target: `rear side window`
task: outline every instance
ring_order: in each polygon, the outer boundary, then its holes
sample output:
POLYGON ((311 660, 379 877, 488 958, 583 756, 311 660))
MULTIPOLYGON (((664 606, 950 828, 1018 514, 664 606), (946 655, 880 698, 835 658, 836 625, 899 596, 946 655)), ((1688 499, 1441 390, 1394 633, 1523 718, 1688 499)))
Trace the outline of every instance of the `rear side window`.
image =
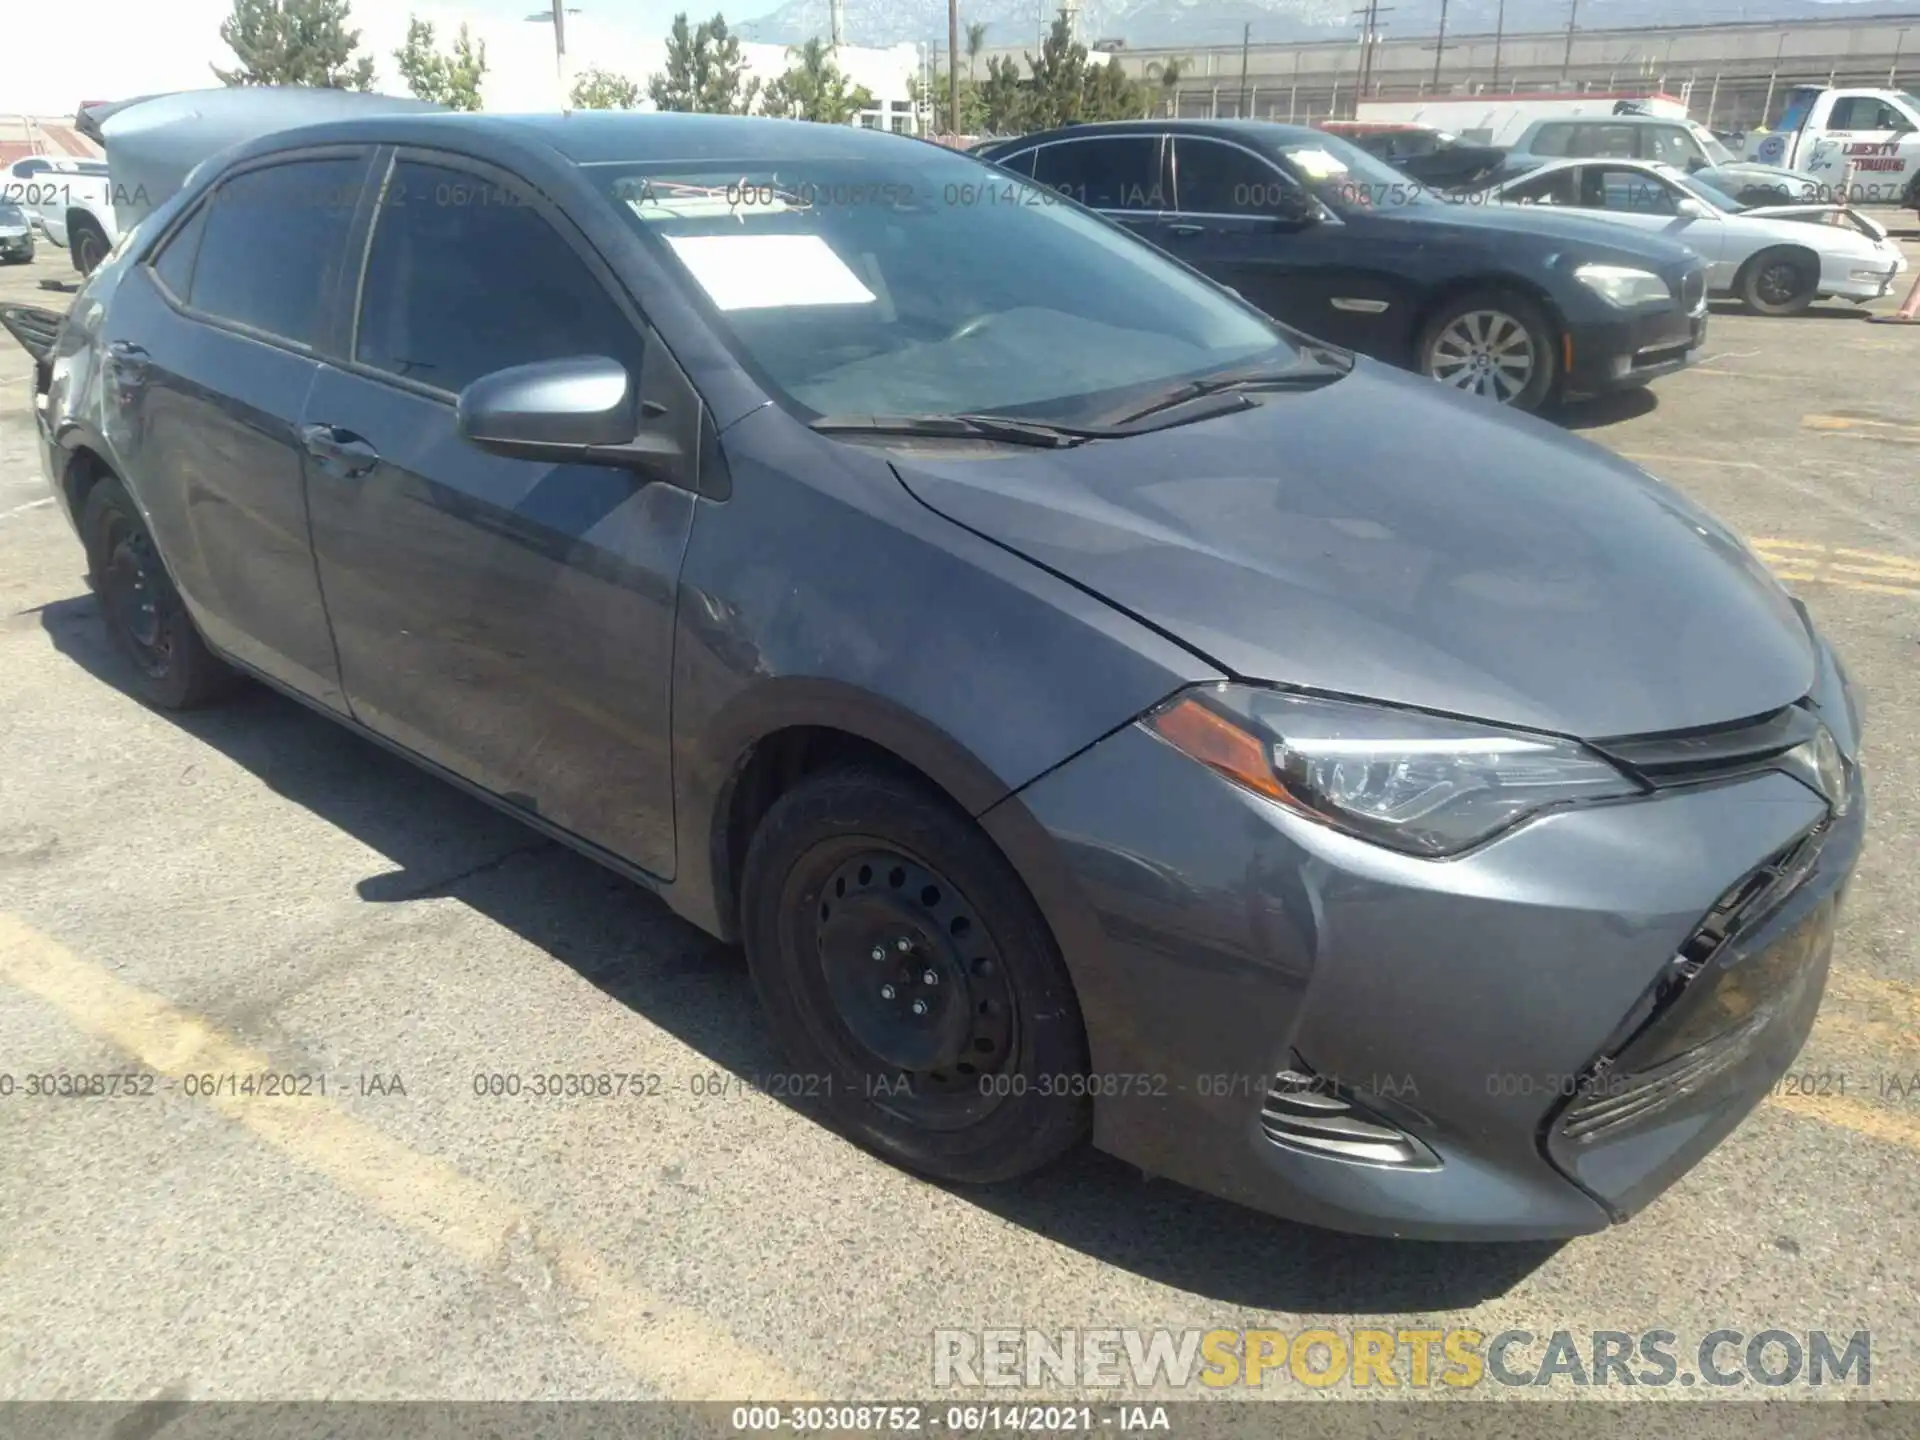
POLYGON ((195 309, 309 347, 317 342, 323 321, 321 299, 343 251, 366 164, 356 156, 291 162, 245 172, 221 184, 202 211, 197 258, 193 261, 187 302, 195 309))
POLYGON ((1093 138, 1048 144, 1038 151, 1034 175, 1039 184, 1058 190, 1090 208, 1113 211, 1156 211, 1169 208, 1161 178, 1162 138, 1154 135, 1093 138))
POLYGON ((193 269, 204 229, 207 209, 204 205, 196 209, 191 217, 175 231, 152 261, 152 269, 175 299, 185 302, 190 294, 193 269))
POLYGON ((511 366, 582 355, 601 355, 624 361, 637 375, 643 346, 634 328, 579 255, 523 195, 466 172, 404 160, 396 165, 377 220, 363 286, 355 359, 364 365, 456 394, 482 375, 511 366))

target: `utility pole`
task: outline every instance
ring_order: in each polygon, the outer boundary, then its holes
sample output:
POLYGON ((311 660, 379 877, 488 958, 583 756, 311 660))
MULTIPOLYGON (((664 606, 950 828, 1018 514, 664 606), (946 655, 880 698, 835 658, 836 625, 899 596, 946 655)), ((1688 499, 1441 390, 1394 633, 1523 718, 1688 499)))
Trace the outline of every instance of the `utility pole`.
POLYGON ((1571 55, 1574 42, 1576 20, 1579 0, 1570 0, 1570 7, 1562 69, 1561 80, 1563 85, 1567 83, 1570 75, 1571 55))
POLYGON ((1435 47, 1435 57, 1432 84, 1435 93, 1438 94, 1443 53, 1445 48, 1446 26, 1449 0, 1441 0, 1438 31, 1435 47))
POLYGON ((1363 27, 1361 63, 1355 100, 1356 110, 1359 102, 1366 97, 1371 77, 1374 49, 1378 36, 1379 16, 1391 12, 1394 7, 1380 5, 1377 0, 1368 0, 1365 9, 1353 12, 1359 19, 1363 27))
POLYGON ((1243 41, 1239 99, 1236 108, 1236 118, 1245 118, 1247 109, 1247 92, 1251 23, 1247 22, 1243 29, 1243 41))
POLYGON ((1489 92, 1497 92, 1500 74, 1504 25, 1504 10, 1505 0, 1499 0, 1496 18, 1496 29, 1494 41, 1493 72, 1489 92))
POLYGON ((949 89, 949 133, 956 138, 961 133, 960 120, 960 102, 957 65, 959 48, 958 0, 948 0, 947 11, 948 15, 949 63, 948 67, 949 89))

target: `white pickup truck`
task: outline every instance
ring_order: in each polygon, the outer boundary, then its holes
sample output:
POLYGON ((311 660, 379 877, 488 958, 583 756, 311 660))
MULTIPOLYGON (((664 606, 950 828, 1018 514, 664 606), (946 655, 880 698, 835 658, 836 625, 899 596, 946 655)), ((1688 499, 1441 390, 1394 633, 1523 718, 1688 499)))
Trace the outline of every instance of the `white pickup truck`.
POLYGON ((1845 194, 1835 196, 1850 203, 1891 204, 1920 209, 1920 97, 1892 89, 1835 88, 1807 85, 1790 88, 1779 119, 1767 129, 1748 136, 1744 158, 1802 172, 1837 190, 1845 183, 1845 194))
POLYGON ((12 163, 0 181, 0 200, 12 201, 26 211, 53 244, 68 251, 76 270, 88 275, 110 251, 119 234, 107 162, 58 156, 31 156, 12 163))

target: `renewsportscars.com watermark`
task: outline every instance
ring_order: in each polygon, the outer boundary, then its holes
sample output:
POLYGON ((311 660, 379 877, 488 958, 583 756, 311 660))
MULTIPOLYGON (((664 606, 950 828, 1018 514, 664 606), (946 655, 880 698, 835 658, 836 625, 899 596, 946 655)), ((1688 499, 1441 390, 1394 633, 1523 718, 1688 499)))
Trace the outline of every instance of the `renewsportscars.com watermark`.
POLYGON ((1870 1386, 1871 1332, 1714 1329, 1689 1342, 1672 1331, 1552 1331, 1343 1327, 1302 1329, 1186 1330, 1091 1329, 1050 1332, 1017 1329, 937 1330, 933 1333, 933 1379, 940 1388, 1206 1389, 1276 1387, 1405 1389, 1506 1387, 1870 1386))

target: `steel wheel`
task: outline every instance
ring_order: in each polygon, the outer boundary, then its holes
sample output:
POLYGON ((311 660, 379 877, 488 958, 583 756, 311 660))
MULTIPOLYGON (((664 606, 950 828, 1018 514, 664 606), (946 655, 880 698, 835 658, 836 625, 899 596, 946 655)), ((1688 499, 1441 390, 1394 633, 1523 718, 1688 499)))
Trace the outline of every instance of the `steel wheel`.
POLYGON ((108 526, 105 562, 100 578, 102 602, 110 625, 116 628, 130 657, 149 678, 160 679, 167 674, 174 656, 173 630, 162 609, 163 587, 168 583, 148 535, 117 515, 108 526))
POLYGON ((1460 313, 1436 333, 1428 347, 1425 369, 1430 377, 1454 388, 1510 405, 1526 391, 1536 375, 1541 360, 1532 335, 1525 323, 1503 310, 1475 309, 1460 313))
MULTIPOLYGON (((816 873, 832 865, 820 887, 814 931, 820 998, 830 1013, 833 1056, 846 1081, 860 1084, 878 1107, 913 1124, 934 1129, 956 1129, 975 1123, 1003 1099, 985 1079, 1007 1067, 1017 1050, 1018 1010, 1003 957, 975 910, 953 884, 933 867, 900 851, 840 842, 802 868, 816 873)), ((797 875, 804 893, 813 888, 797 875)))

